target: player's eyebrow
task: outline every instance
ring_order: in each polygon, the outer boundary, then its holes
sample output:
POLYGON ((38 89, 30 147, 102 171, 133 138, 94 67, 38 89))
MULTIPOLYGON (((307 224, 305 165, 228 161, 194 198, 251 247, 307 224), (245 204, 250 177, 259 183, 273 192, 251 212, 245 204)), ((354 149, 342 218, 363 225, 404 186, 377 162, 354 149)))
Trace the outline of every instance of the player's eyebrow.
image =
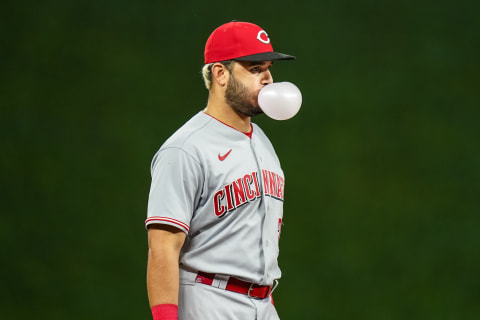
POLYGON ((269 63, 267 62, 270 62, 270 66, 274 65, 273 64, 273 61, 247 61, 247 65, 248 67, 259 66, 263 66, 267 64, 269 63))

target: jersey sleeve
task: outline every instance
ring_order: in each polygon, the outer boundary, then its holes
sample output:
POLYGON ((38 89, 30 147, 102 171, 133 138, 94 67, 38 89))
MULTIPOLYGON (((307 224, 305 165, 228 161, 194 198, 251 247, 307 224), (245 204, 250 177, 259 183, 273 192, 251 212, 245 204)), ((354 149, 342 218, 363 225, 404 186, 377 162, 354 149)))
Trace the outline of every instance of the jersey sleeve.
POLYGON ((201 167, 198 161, 191 155, 179 148, 166 148, 159 151, 153 159, 151 169, 152 179, 148 202, 147 219, 145 222, 146 227, 152 224, 167 224, 178 228, 188 234, 191 219, 195 210, 195 205, 199 200, 203 180, 202 176, 201 167))

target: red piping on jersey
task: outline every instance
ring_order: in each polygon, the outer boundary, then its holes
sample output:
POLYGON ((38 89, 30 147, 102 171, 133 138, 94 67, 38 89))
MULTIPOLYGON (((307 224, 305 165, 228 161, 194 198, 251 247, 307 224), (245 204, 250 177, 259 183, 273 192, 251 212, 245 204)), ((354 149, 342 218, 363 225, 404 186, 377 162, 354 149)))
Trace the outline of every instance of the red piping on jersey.
POLYGON ((227 124, 211 115, 204 111, 201 111, 205 114, 220 122, 225 125, 233 129, 246 135, 250 138, 252 137, 253 131, 253 127, 251 123, 250 124, 250 128, 251 128, 250 132, 247 133, 239 130, 227 124))
POLYGON ((157 221, 160 222, 167 222, 172 223, 181 227, 187 231, 188 233, 189 229, 189 226, 186 224, 178 220, 166 217, 154 216, 150 217, 145 221, 145 224, 149 224, 148 223, 157 221))

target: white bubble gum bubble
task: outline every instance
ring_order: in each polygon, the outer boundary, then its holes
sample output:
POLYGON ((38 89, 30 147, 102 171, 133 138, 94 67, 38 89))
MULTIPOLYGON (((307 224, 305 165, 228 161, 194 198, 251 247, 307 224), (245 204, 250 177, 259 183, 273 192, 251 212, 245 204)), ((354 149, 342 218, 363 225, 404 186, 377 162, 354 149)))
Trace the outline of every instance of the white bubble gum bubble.
POLYGON ((302 96, 300 90, 293 83, 287 82, 278 82, 267 85, 261 89, 258 98, 259 105, 266 115, 275 120, 286 120, 291 118, 297 114, 300 108, 302 101, 302 96))

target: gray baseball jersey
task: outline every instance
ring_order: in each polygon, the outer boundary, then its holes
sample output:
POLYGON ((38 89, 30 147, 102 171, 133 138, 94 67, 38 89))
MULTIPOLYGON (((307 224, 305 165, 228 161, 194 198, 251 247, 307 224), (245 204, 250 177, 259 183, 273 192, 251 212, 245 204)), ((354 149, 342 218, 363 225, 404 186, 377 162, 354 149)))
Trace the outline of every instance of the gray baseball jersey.
POLYGON ((246 281, 264 285, 270 285, 281 276, 277 261, 279 250, 278 244, 282 222, 285 179, 277 156, 271 143, 264 133, 257 125, 253 124, 251 136, 236 130, 203 112, 199 112, 186 123, 164 143, 153 159, 151 167, 152 180, 149 197, 146 225, 158 223, 172 225, 184 231, 187 235, 185 242, 180 254, 180 266, 188 270, 228 275, 246 281))

